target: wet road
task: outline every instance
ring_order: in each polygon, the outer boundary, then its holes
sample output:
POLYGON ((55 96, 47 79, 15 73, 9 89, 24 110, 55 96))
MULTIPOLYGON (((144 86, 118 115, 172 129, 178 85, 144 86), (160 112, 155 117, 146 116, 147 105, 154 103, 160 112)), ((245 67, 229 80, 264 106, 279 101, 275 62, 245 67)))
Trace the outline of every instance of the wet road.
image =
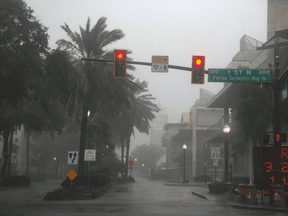
POLYGON ((136 183, 123 185, 115 187, 106 195, 96 200, 68 201, 47 201, 41 200, 46 193, 58 188, 61 182, 54 182, 34 183, 30 188, 26 188, 5 190, 0 190, 0 215, 3 216, 29 216, 55 216, 76 216, 81 215, 86 216, 90 215, 109 216, 142 216, 147 215, 151 216, 170 215, 176 216, 185 215, 218 215, 248 215, 259 215, 263 216, 267 215, 286 215, 286 213, 257 210, 236 209, 226 205, 222 202, 216 201, 205 200, 191 194, 191 190, 196 187, 190 186, 164 186, 163 182, 155 181, 150 181, 146 179, 136 179, 136 183))

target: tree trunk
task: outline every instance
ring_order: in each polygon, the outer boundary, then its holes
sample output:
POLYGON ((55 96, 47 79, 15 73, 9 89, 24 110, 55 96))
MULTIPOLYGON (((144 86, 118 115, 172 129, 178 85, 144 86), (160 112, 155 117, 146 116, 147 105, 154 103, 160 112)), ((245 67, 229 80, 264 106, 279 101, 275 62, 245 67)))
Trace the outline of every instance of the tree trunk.
POLYGON ((11 162, 12 156, 13 142, 13 138, 14 128, 13 128, 10 133, 9 142, 9 158, 7 164, 7 176, 10 176, 11 174, 11 162))
MULTIPOLYGON (((125 149, 124 145, 124 141, 126 140, 122 139, 121 140, 121 161, 123 165, 124 163, 124 147, 125 149)), ((125 176, 124 175, 123 171, 121 171, 121 177, 125 176)))
POLYGON ((80 141, 79 154, 79 158, 78 163, 79 163, 78 167, 78 171, 77 175, 80 177, 85 175, 85 169, 84 156, 84 152, 86 145, 86 139, 87 125, 88 115, 87 117, 88 109, 88 105, 85 99, 83 105, 82 117, 81 134, 80 141))
POLYGON ((8 145, 8 140, 10 132, 9 129, 7 129, 3 131, 3 137, 4 141, 3 150, 3 156, 4 162, 2 166, 1 177, 1 179, 4 179, 7 175, 7 167, 9 158, 8 145))
POLYGON ((130 142, 130 138, 131 137, 127 138, 126 151, 126 159, 125 163, 126 167, 125 172, 125 176, 128 177, 128 166, 129 156, 130 142))
POLYGON ((27 140, 26 145, 27 148, 25 149, 27 150, 26 155, 26 175, 29 176, 29 171, 30 173, 29 169, 30 165, 30 132, 28 131, 26 131, 27 140))

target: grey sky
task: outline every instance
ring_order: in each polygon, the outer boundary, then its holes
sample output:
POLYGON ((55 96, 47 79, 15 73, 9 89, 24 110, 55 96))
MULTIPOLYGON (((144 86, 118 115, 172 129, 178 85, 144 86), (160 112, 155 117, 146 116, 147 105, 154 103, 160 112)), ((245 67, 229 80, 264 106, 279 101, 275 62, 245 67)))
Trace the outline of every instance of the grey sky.
MULTIPOLYGON (((206 68, 225 68, 231 61, 233 57, 239 50, 240 44, 239 40, 245 34, 262 42, 267 42, 267 0, 239 1, 232 0, 222 1, 195 1, 191 0, 187 1, 179 0, 167 1, 125 1, 121 0, 115 1, 104 0, 97 1, 79 0, 75 1, 49 0, 26 0, 27 4, 34 10, 34 14, 49 30, 49 44, 50 48, 56 48, 55 42, 59 39, 68 39, 65 32, 59 26, 67 23, 73 31, 79 32, 79 24, 84 28, 89 16, 93 27, 101 16, 107 17, 107 30, 120 29, 126 34, 125 38, 106 48, 110 50, 122 48, 132 50, 131 58, 136 61, 151 62, 152 55, 169 55, 169 64, 190 67, 192 63, 192 55, 206 55, 206 68)), ((165 107, 168 114, 170 123, 175 123, 180 121, 181 112, 187 112, 199 96, 199 89, 202 87, 216 94, 223 87, 223 83, 208 83, 206 74, 204 85, 191 85, 191 72, 169 69, 169 73, 151 73, 151 67, 136 65, 136 71, 129 72, 142 81, 148 81, 150 91, 156 98, 161 100, 161 106, 165 107)))

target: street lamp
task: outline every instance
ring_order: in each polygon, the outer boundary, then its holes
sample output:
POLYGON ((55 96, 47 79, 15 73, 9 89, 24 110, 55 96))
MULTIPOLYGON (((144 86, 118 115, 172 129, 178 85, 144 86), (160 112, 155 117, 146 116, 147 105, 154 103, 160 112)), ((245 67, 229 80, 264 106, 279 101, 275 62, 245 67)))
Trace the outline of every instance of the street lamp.
POLYGON ((228 182, 228 162, 229 164, 228 159, 228 134, 230 131, 230 127, 226 124, 223 129, 223 131, 225 134, 224 153, 225 151, 225 172, 224 170, 225 174, 225 182, 228 182))
POLYGON ((184 150, 184 157, 183 170, 184 171, 183 174, 183 183, 185 183, 185 151, 187 147, 186 143, 185 145, 184 143, 182 147, 184 150))
POLYGON ((59 179, 58 178, 58 176, 57 163, 56 158, 54 158, 55 163, 54 161, 55 167, 55 180, 59 179))

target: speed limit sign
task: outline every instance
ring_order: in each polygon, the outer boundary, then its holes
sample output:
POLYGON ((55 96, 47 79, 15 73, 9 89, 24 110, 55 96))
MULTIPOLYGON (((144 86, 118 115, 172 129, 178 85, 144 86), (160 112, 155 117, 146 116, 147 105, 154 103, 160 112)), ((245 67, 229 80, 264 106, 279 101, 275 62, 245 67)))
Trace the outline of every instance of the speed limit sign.
POLYGON ((211 159, 220 159, 220 148, 211 148, 211 159))

